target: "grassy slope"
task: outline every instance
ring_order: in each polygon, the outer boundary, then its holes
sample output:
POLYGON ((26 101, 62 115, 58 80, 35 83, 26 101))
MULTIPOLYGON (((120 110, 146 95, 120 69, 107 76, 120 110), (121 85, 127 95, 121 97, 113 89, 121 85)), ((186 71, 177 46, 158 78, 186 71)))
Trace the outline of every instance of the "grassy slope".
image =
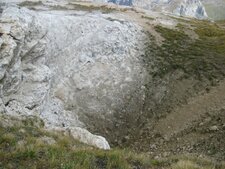
MULTIPOLYGON (((177 106, 188 104, 185 101, 192 97, 193 97, 202 92, 209 92, 212 86, 216 86, 225 76, 225 29, 222 23, 213 23, 205 21, 189 20, 178 19, 180 24, 177 25, 176 29, 172 29, 159 25, 155 26, 155 30, 165 39, 160 46, 155 43, 154 38, 150 33, 149 36, 149 40, 147 44, 144 60, 146 67, 150 74, 154 75, 153 79, 147 87, 151 89, 146 91, 146 99, 150 100, 146 103, 151 103, 154 101, 151 96, 147 97, 150 92, 155 82, 159 81, 159 85, 168 79, 173 79, 167 83, 172 83, 171 88, 168 87, 168 92, 152 112, 141 115, 142 119, 141 123, 146 119, 144 127, 133 127, 137 131, 135 134, 131 133, 130 138, 124 145, 128 146, 136 150, 149 152, 150 151, 157 154, 164 152, 171 152, 175 154, 180 154, 190 152, 187 150, 176 150, 180 145, 174 145, 173 139, 176 139, 176 135, 171 141, 164 140, 158 131, 154 131, 157 120, 166 116, 167 110, 170 114, 177 106), (151 145, 157 145, 157 150, 151 147, 151 145), (181 72, 178 77, 174 77, 178 72, 181 72), (186 81, 191 82, 191 85, 185 84, 186 81), (182 86, 185 90, 178 91, 182 86), (163 139, 163 143, 159 142, 163 139), (193 34, 193 37, 188 36, 193 34), (176 88, 176 83, 179 86, 176 88), (171 90, 174 88, 178 90, 171 90), (158 116, 162 114, 165 116, 158 116), (178 93, 179 97, 175 94, 178 93)), ((202 150, 196 150, 195 152, 199 154, 206 154, 205 151, 209 149, 209 144, 207 141, 203 143, 202 150)), ((192 140, 187 141, 187 145, 196 145, 192 148, 195 149, 199 146, 200 136, 193 144, 192 140)), ((216 149, 216 153, 209 155, 214 158, 217 154, 223 154, 224 150, 220 149, 216 149)), ((190 123, 187 127, 192 128, 194 124, 190 123)), ((224 160, 224 156, 222 155, 219 158, 224 160)), ((184 136, 187 134, 185 130, 183 134, 184 136)), ((223 141, 216 136, 215 140, 217 139, 223 141)), ((222 107, 217 107, 218 111, 222 107)))
MULTIPOLYGON (((147 154, 136 154, 127 150, 123 150, 113 149, 109 151, 100 150, 80 143, 69 136, 58 133, 57 134, 45 131, 42 127, 35 125, 35 118, 31 118, 24 120, 20 123, 15 119, 18 122, 11 127, 0 124, 0 168, 25 169, 97 169, 119 169, 142 168, 161 168, 184 169, 212 169, 216 165, 211 161, 191 157, 176 157, 159 161, 150 159, 147 154), (54 141, 51 144, 40 138, 46 137, 54 141)), ((3 117, 1 117, 2 122, 3 117)))
MULTIPOLYGON (((86 169, 91 168, 95 169, 100 168, 105 168, 109 169, 113 168, 120 169, 126 169, 132 166, 140 165, 148 167, 161 164, 159 162, 154 160, 150 160, 146 157, 142 155, 137 155, 129 151, 125 150, 116 150, 105 151, 94 148, 80 143, 68 135, 65 135, 61 133, 57 133, 57 134, 45 131, 43 128, 38 125, 35 125, 35 118, 31 118, 24 120, 20 123, 15 124, 10 127, 0 124, 0 168, 8 168, 27 169, 31 168, 48 169, 56 168, 65 169, 86 169), (54 140, 54 142, 50 144, 40 138, 47 138, 51 140, 54 140)), ((3 121, 3 117, 1 117, 1 121, 3 121)), ((18 121, 15 118, 14 121, 18 121)))
POLYGON ((220 27, 216 24, 211 23, 204 21, 190 21, 189 25, 190 24, 199 37, 197 40, 193 40, 185 33, 185 29, 189 29, 183 24, 178 24, 177 30, 166 28, 159 25, 155 27, 155 30, 160 33, 165 40, 161 46, 153 45, 151 42, 146 50, 146 55, 152 57, 152 53, 156 59, 156 65, 159 69, 155 72, 155 76, 163 77, 166 74, 179 69, 183 71, 186 78, 192 76, 200 81, 203 78, 210 80, 213 84, 213 80, 223 78, 225 74, 225 38, 225 29, 220 27), (155 46, 155 48, 152 47, 155 46))

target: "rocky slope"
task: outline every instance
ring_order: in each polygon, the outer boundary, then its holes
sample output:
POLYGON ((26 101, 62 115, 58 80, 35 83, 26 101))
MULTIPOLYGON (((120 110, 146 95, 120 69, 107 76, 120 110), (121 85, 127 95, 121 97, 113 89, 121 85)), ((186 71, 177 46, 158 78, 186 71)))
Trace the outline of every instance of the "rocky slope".
POLYGON ((166 14, 134 8, 110 6, 67 1, 28 1, 12 3, 1 4, 0 29, 0 66, 1 72, 0 80, 1 115, 18 117, 35 116, 42 119, 47 129, 66 132, 83 142, 104 149, 110 149, 109 142, 112 147, 132 148, 136 151, 143 151, 156 158, 174 154, 195 153, 201 156, 206 155, 224 161, 224 106, 224 96, 220 94, 224 91, 225 51, 225 31, 223 23, 214 23, 170 16, 166 14))
POLYGON ((134 6, 143 7, 141 8, 148 9, 157 11, 161 11, 175 14, 181 16, 185 16, 198 18, 200 19, 208 17, 204 7, 201 2, 202 1, 196 0, 155 0, 149 1, 141 0, 136 0, 133 2, 134 6))
POLYGON ((225 18, 225 9, 224 11, 225 5, 225 1, 223 0, 213 0, 215 1, 207 0, 202 0, 202 2, 205 7, 207 13, 209 17, 210 18, 214 20, 224 20, 225 18))
POLYGON ((207 18, 207 14, 204 7, 201 2, 200 0, 114 0, 110 0, 107 2, 112 2, 119 5, 123 5, 139 7, 144 9, 156 11, 160 11, 177 15, 182 16, 194 17, 195 18, 202 19, 207 18))
MULTIPOLYGON (((180 16, 193 17, 199 19, 205 19, 209 16, 207 16, 207 12, 205 11, 205 7, 200 0, 107 0, 82 0, 77 2, 93 2, 97 4, 101 4, 112 3, 119 5, 122 5, 135 7, 144 9, 152 11, 162 12, 180 16)), ((49 0, 51 1, 42 0, 42 2, 46 2, 48 3, 52 1, 54 3, 65 3, 65 1, 70 2, 76 2, 76 1, 67 0, 59 1, 49 0)), ((2 2, 10 3, 11 2, 21 2, 25 0, 2 0, 2 2)), ((40 2, 37 0, 31 0, 34 2, 40 2)), ((209 2, 205 3, 205 1, 204 2, 205 5, 209 2)))

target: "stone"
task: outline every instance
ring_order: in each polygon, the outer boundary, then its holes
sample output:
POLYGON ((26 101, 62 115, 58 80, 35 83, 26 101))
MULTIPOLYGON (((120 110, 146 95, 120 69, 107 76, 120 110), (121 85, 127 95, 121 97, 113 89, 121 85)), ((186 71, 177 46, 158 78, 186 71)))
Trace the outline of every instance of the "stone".
POLYGON ((200 125, 198 126, 203 126, 205 124, 202 122, 198 124, 200 125))
POLYGON ((218 131, 219 130, 218 126, 214 125, 215 126, 212 126, 208 129, 211 131, 218 131))
POLYGON ((108 143, 104 137, 96 135, 91 134, 90 132, 85 129, 77 127, 72 127, 74 128, 69 128, 70 134, 76 139, 80 140, 80 141, 89 145, 97 147, 101 149, 108 150, 110 149, 110 147, 108 143))
POLYGON ((130 136, 125 136, 124 139, 125 141, 130 140, 130 136))
POLYGON ((157 149, 157 146, 155 144, 151 144, 150 147, 150 149, 157 149))
POLYGON ((20 148, 24 148, 27 143, 27 142, 23 140, 19 140, 17 143, 17 146, 20 148))
POLYGON ((42 137, 37 139, 37 142, 46 144, 51 145, 55 144, 56 142, 53 138, 45 136, 42 137))
POLYGON ((163 157, 167 157, 170 156, 170 152, 163 152, 163 157))
POLYGON ((225 124, 223 124, 222 128, 225 130, 225 124))
POLYGON ((22 128, 22 129, 19 130, 19 132, 25 134, 26 132, 26 130, 22 128))

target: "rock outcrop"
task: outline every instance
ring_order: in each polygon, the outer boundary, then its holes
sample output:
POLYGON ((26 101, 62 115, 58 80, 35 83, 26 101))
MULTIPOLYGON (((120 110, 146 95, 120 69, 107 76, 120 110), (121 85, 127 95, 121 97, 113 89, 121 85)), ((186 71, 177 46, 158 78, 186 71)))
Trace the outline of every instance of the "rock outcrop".
MULTIPOLYGON (((9 114, 14 116, 27 115, 35 115, 41 117, 44 121, 47 128, 52 129, 58 128, 64 130, 69 130, 74 137, 88 144, 105 149, 110 149, 109 145, 103 137, 94 135, 84 129, 87 122, 92 120, 92 117, 98 117, 105 118, 113 116, 114 112, 118 110, 128 98, 133 97, 133 101, 138 103, 136 107, 141 106, 140 96, 144 95, 144 91, 143 86, 146 80, 146 74, 141 62, 140 56, 142 53, 144 34, 139 26, 127 21, 112 19, 110 14, 90 13, 63 10, 59 11, 49 10, 43 10, 37 11, 12 5, 4 8, 0 20, 0 107, 1 113, 9 114), (135 90, 137 95, 132 95, 135 90)), ((98 123, 96 120, 91 123, 98 123)))
POLYGON ((200 0, 110 0, 107 2, 111 2, 120 5, 124 5, 138 7, 149 10, 153 10, 153 11, 169 13, 174 14, 180 16, 192 17, 200 19, 204 19, 207 18, 207 14, 203 5, 200 0))
POLYGON ((225 1, 223 0, 213 0, 215 1, 209 0, 201 0, 202 4, 204 5, 209 18, 213 20, 225 20, 225 1))
POLYGON ((134 0, 133 5, 139 7, 150 10, 163 12, 170 13, 180 16, 192 17, 196 18, 201 19, 207 18, 207 14, 204 7, 201 2, 200 0, 152 0, 148 1, 144 0, 134 0))

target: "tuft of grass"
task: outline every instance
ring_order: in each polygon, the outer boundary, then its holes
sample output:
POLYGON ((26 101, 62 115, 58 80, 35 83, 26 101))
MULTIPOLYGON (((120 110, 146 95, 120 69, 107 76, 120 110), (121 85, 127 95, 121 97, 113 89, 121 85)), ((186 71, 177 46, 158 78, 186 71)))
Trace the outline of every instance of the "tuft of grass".
MULTIPOLYGON (((117 10, 118 9, 105 5, 94 5, 90 3, 75 3, 69 2, 67 6, 53 5, 55 6, 50 6, 49 5, 50 9, 57 10, 70 10, 85 11, 90 12, 97 11, 101 11, 103 13, 110 13, 117 10)), ((31 1, 25 1, 18 4, 18 5, 22 7, 28 7, 30 9, 34 9, 34 10, 36 9, 32 7, 39 6, 44 6, 44 4, 40 1, 35 2, 31 1)))
POLYGON ((146 15, 141 15, 141 18, 148 19, 146 20, 151 20, 151 21, 155 19, 151 17, 146 15))
POLYGON ((24 1, 18 4, 18 5, 22 7, 27 6, 38 6, 43 5, 42 1, 24 1))
POLYGON ((115 8, 105 5, 93 5, 87 4, 89 5, 74 3, 69 3, 69 5, 71 5, 73 9, 74 10, 89 11, 87 12, 97 11, 101 11, 103 13, 110 13, 116 10, 115 8))
POLYGON ((119 23, 123 24, 125 23, 125 21, 117 19, 111 18, 112 17, 107 17, 107 20, 114 22, 113 21, 121 22, 119 23))

